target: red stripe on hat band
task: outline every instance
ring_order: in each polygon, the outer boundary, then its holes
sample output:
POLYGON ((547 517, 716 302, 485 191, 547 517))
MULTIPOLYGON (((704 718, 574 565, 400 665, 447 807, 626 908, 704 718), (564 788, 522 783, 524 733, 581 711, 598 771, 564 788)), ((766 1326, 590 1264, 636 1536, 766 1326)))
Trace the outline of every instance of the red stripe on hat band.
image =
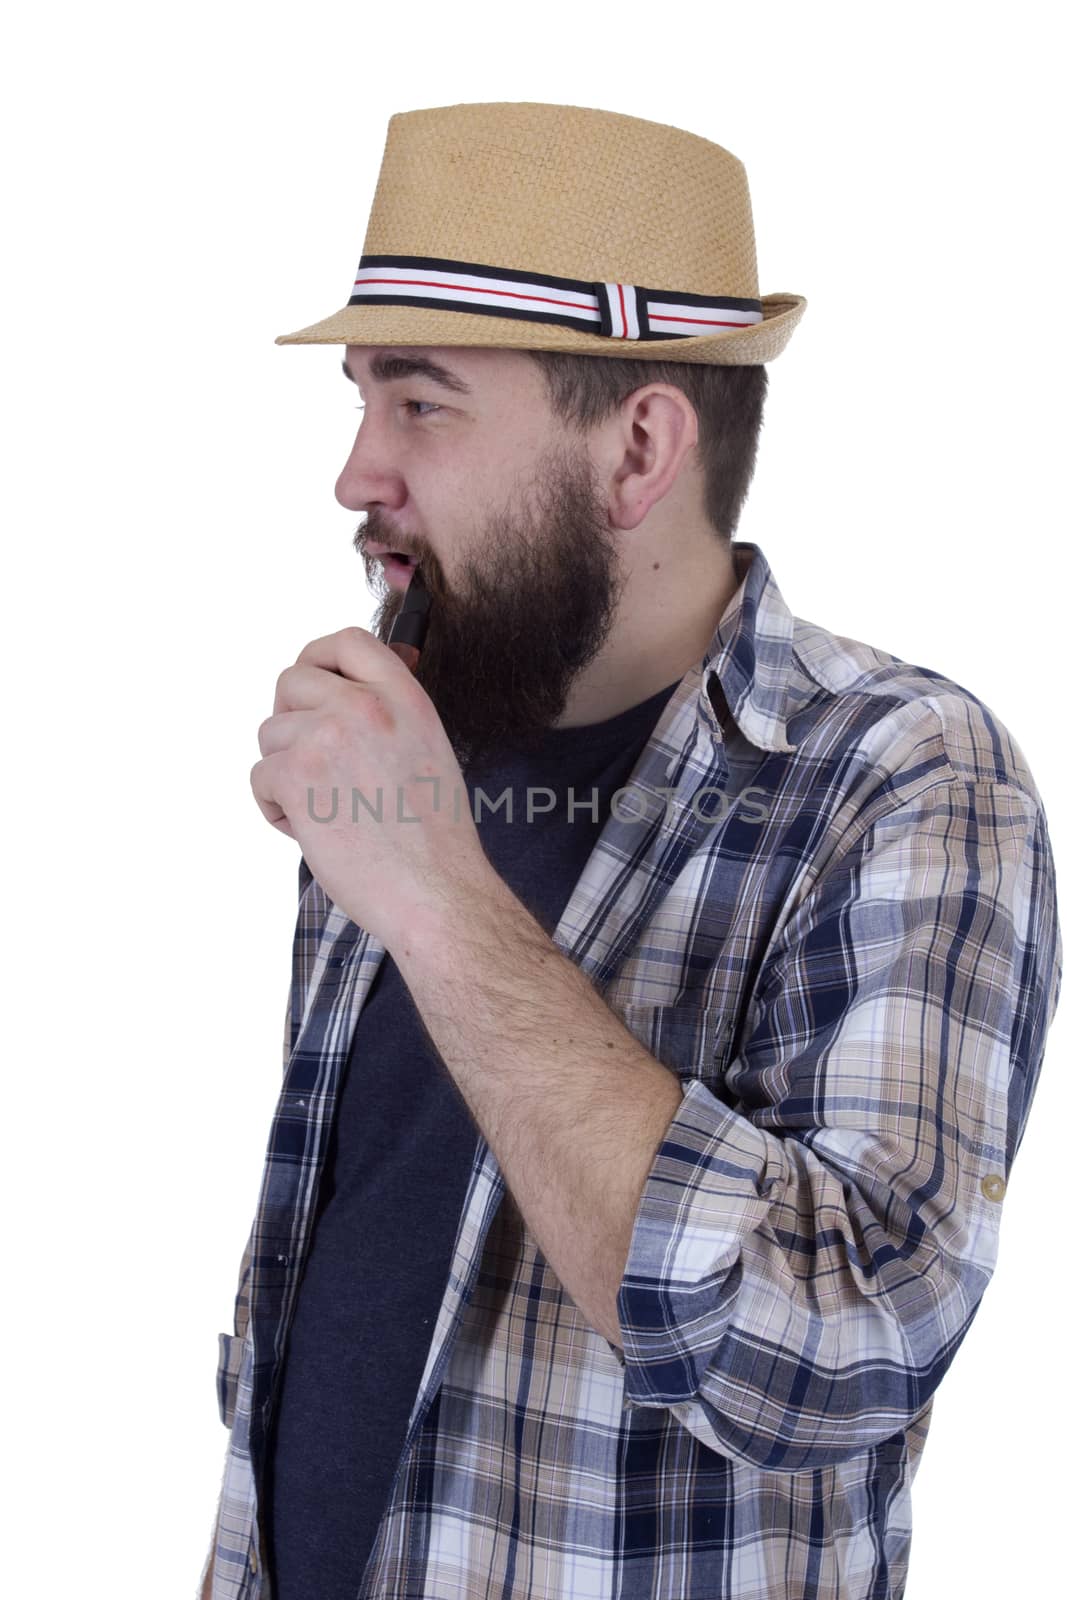
POLYGON ((717 319, 685 317, 678 315, 653 315, 649 314, 649 322, 661 321, 684 322, 702 325, 731 327, 752 326, 752 324, 735 322, 717 319))
POLYGON ((620 306, 620 311, 622 322, 623 337, 628 336, 628 327, 623 289, 621 284, 616 284, 620 306))
POLYGON ((565 301, 546 296, 531 295, 479 286, 446 284, 430 280, 394 278, 365 278, 359 280, 355 286, 356 290, 368 284, 396 284, 419 287, 431 287, 444 289, 454 294, 467 293, 482 295, 494 294, 513 299, 520 299, 561 306, 573 312, 583 309, 572 301, 565 301))

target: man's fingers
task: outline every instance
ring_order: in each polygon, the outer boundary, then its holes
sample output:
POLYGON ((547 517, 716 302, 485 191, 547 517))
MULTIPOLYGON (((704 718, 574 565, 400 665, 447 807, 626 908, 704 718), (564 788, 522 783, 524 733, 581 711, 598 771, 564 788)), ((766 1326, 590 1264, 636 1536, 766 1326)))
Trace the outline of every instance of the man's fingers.
POLYGON ((274 772, 269 758, 265 758, 253 766, 249 775, 251 787, 258 806, 268 822, 290 837, 295 837, 287 819, 285 809, 274 797, 274 772))
MULTIPOLYGON (((309 642, 300 653, 294 666, 282 674, 283 678, 300 667, 308 667, 334 674, 356 685, 374 685, 386 682, 391 678, 403 681, 398 675, 398 668, 403 668, 403 677, 410 677, 410 673, 396 655, 370 631, 358 627, 351 627, 309 642)), ((303 684, 310 681, 302 677, 297 682, 303 684)), ((295 708, 287 704, 278 709, 295 708)))
MULTIPOLYGON (((341 681, 336 674, 306 662, 298 662, 285 669, 277 679, 274 703, 274 714, 297 710, 308 710, 325 705, 341 688, 341 681)), ((347 682, 346 687, 351 689, 355 686, 347 682)))
MULTIPOLYGON (((274 703, 275 713, 296 710, 309 710, 327 705, 332 701, 341 703, 355 695, 368 695, 379 701, 384 698, 382 682, 378 679, 357 682, 325 669, 305 663, 297 663, 285 669, 277 679, 274 703)), ((408 684, 415 682, 412 676, 391 650, 389 654, 401 669, 408 684)))
POLYGON ((258 731, 259 748, 262 756, 268 756, 290 747, 302 733, 308 731, 315 714, 307 711, 276 712, 261 724, 258 731))

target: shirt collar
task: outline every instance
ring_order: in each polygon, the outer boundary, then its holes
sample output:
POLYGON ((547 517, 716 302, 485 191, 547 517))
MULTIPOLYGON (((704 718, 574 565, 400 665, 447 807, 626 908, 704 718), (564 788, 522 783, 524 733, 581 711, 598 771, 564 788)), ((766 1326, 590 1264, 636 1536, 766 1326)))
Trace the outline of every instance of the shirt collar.
POLYGON ((741 582, 724 609, 701 665, 700 699, 706 713, 713 715, 708 686, 712 675, 718 679, 726 704, 741 732, 753 744, 766 751, 793 753, 797 747, 787 739, 786 720, 792 668, 793 616, 780 591, 764 553, 756 543, 738 541, 732 547, 734 566, 741 582))

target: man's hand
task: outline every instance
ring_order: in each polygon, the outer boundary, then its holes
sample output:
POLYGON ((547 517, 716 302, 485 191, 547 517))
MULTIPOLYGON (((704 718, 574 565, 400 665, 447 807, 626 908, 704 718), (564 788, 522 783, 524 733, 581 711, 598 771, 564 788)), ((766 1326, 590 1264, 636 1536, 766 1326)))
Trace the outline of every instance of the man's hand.
POLYGON ((258 729, 262 759, 252 767, 249 781, 266 820, 298 841, 311 872, 331 900, 390 948, 430 899, 445 907, 453 894, 497 877, 481 846, 461 770, 434 706, 417 680, 389 647, 365 629, 353 627, 311 642, 277 680, 273 714, 258 729))

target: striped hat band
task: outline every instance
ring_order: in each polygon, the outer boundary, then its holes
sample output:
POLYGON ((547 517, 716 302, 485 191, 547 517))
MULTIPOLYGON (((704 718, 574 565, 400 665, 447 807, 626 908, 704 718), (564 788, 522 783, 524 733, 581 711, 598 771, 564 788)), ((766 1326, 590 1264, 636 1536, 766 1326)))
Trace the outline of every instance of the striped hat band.
POLYGON ((417 306, 557 324, 618 339, 640 341, 714 335, 764 321, 761 299, 698 295, 612 282, 591 282, 433 257, 363 254, 348 304, 388 304, 417 306))

